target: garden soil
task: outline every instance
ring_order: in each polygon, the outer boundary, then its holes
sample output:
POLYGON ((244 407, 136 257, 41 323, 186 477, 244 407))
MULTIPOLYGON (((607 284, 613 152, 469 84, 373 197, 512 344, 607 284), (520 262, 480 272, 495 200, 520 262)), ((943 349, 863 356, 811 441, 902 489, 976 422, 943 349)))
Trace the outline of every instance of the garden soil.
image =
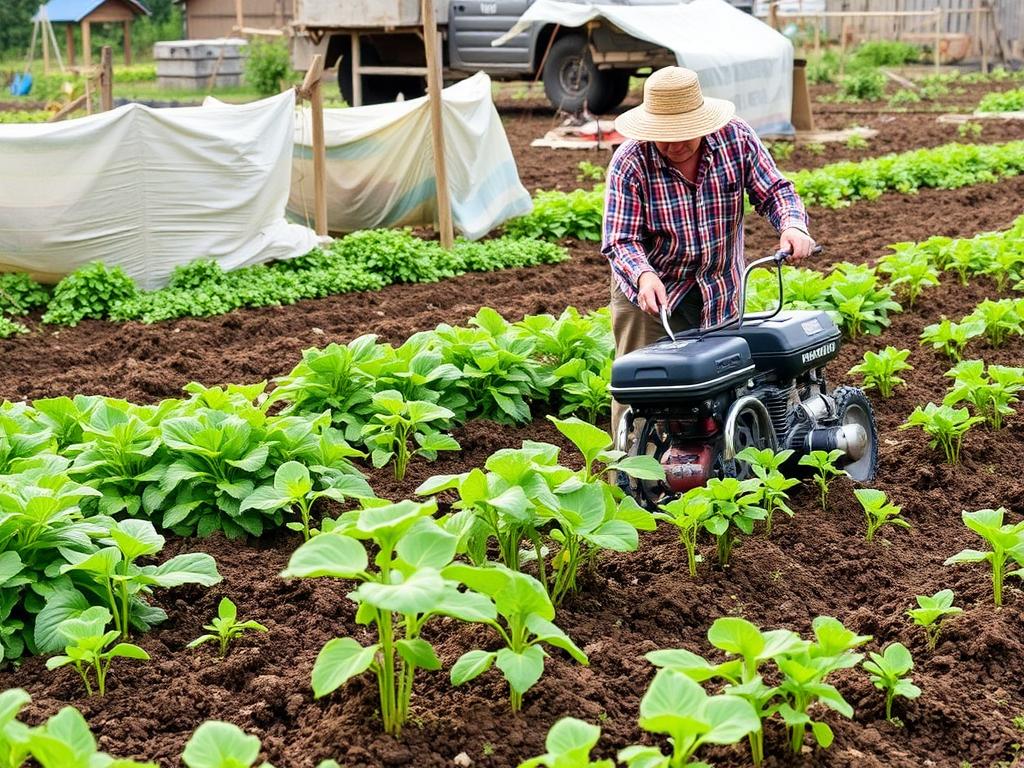
MULTIPOLYGON (((183 587, 159 593, 155 599, 171 616, 163 626, 137 640, 154 660, 115 662, 105 698, 86 698, 72 670, 48 672, 41 657, 0 674, 0 687, 22 686, 34 696, 25 718, 35 723, 70 703, 83 710, 104 750, 175 766, 188 735, 205 718, 227 719, 263 739, 264 757, 279 768, 308 768, 329 757, 349 768, 387 766, 421 768, 461 765, 506 768, 543 751, 544 734, 555 720, 569 714, 601 725, 600 757, 638 741, 652 742, 636 726, 639 701, 653 674, 644 652, 681 646, 718 658, 705 639, 710 622, 722 615, 742 616, 764 627, 786 627, 808 634, 815 615, 834 615, 859 633, 872 635, 871 651, 897 639, 912 649, 921 699, 896 701, 897 724, 884 720, 884 697, 859 669, 842 672, 835 682, 855 710, 854 720, 819 712, 837 731, 833 747, 789 756, 781 727, 772 723, 767 734, 768 765, 902 768, 1010 765, 1024 733, 1013 721, 1024 712, 1024 593, 1012 579, 1001 611, 993 609, 988 575, 982 566, 943 567, 946 557, 978 543, 959 521, 960 510, 1005 506, 1016 520, 1024 508, 1020 458, 1024 453, 1024 416, 1014 416, 1000 433, 972 430, 964 445, 962 467, 946 468, 919 432, 898 429, 915 405, 940 399, 949 362, 917 344, 921 328, 944 315, 958 319, 997 289, 981 278, 964 287, 949 278, 900 315, 883 337, 849 342, 827 370, 833 384, 856 384, 846 373, 865 351, 889 344, 912 349, 907 383, 889 401, 873 396, 880 438, 878 487, 901 505, 912 529, 884 528, 872 545, 864 541, 865 520, 848 481, 836 481, 824 513, 812 488, 795 489, 793 518, 777 517, 773 535, 743 538, 727 571, 715 570, 709 545, 695 580, 686 574, 684 549, 669 529, 644 534, 638 552, 604 556, 559 612, 557 623, 589 654, 588 667, 553 649, 542 680, 526 695, 521 715, 508 712, 506 686, 495 671, 454 690, 444 672, 419 675, 410 720, 400 740, 381 735, 373 680, 363 675, 326 699, 314 700, 308 680, 317 651, 331 637, 348 636, 371 642, 345 595, 352 585, 333 580, 286 581, 278 577, 299 539, 285 531, 254 541, 170 538, 164 555, 203 550, 214 556, 225 581, 212 588, 183 587), (237 603, 241 617, 265 623, 268 633, 247 635, 220 661, 211 646, 187 651, 225 594, 237 603), (933 653, 905 615, 913 596, 953 588, 965 613, 949 621, 933 653)), ((383 291, 150 326, 88 322, 76 329, 44 330, 0 344, 0 397, 14 399, 96 392, 146 402, 177 395, 185 382, 250 382, 287 373, 304 348, 374 332, 393 343, 440 322, 462 323, 484 304, 512 318, 576 305, 587 310, 606 303, 609 271, 595 244, 569 242, 572 261, 551 267, 472 275, 428 286, 393 286, 383 291)), ((1003 228, 1022 210, 1024 179, 952 191, 890 196, 837 211, 812 210, 813 231, 829 250, 811 265, 874 259, 890 242, 1003 228)), ((455 431, 464 450, 431 464, 415 459, 401 484, 379 470, 368 472, 379 495, 408 498, 427 476, 478 468, 493 451, 531 439, 558 443, 570 465, 577 457, 546 420, 517 428, 477 420, 455 431)), ((427 625, 426 637, 435 644, 445 670, 469 648, 496 648, 493 632, 440 618, 427 625)), ((994 350, 975 342, 968 355, 1003 364, 1024 364, 1024 339, 994 350)), ((747 766, 745 746, 712 748, 706 755, 718 766, 747 766)), ((748 225, 748 251, 754 255, 771 249, 771 232, 752 220, 748 225)), ((554 175, 575 167, 573 154, 554 175)))

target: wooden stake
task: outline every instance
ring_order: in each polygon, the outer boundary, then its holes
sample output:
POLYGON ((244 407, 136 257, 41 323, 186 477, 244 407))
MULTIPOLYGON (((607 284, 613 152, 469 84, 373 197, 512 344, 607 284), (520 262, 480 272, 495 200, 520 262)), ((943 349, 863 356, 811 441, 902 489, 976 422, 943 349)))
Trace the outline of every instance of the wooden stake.
POLYGON ((66 48, 69 67, 73 67, 75 63, 75 47, 74 40, 73 27, 70 23, 65 25, 66 48))
POLYGON ((44 75, 48 75, 50 68, 50 41, 48 31, 46 27, 48 19, 45 17, 39 20, 39 24, 41 25, 44 75))
POLYGON ((934 53, 934 68, 937 73, 940 67, 940 54, 941 40, 942 10, 941 6, 936 6, 935 11, 935 30, 934 53))
POLYGON ((242 0, 235 0, 236 24, 236 29, 240 33, 244 26, 244 18, 243 13, 242 0))
POLYGON ((362 76, 361 63, 360 40, 358 32, 353 31, 351 35, 351 54, 352 98, 353 102, 351 106, 355 107, 362 106, 362 76))
POLYGON ((101 50, 101 58, 99 78, 101 97, 101 111, 109 111, 113 109, 113 92, 112 50, 110 46, 103 46, 101 50))
POLYGON ((125 20, 123 23, 124 36, 124 60, 125 66, 131 66, 131 20, 125 20))
POLYGON ((299 97, 310 101, 312 126, 312 147, 314 178, 314 218, 315 230, 318 235, 327 235, 328 228, 326 192, 326 157, 322 85, 324 63, 322 54, 315 54, 299 91, 299 97))
POLYGON ((446 169, 442 109, 442 88, 441 37, 437 30, 433 0, 422 0, 421 11, 423 18, 428 94, 437 196, 438 229, 442 247, 449 250, 452 246, 454 241, 454 232, 446 169))
POLYGON ((87 20, 81 21, 83 56, 83 63, 85 67, 90 67, 92 63, 91 54, 91 23, 87 20))

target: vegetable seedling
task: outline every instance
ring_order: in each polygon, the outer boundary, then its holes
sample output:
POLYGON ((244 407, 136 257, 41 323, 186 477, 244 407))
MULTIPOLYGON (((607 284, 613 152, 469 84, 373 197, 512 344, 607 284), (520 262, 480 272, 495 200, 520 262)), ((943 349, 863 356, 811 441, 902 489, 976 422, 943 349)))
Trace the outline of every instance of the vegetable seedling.
POLYGON ((943 400, 943 405, 954 406, 962 402, 966 402, 973 406, 977 415, 982 416, 987 424, 994 430, 999 430, 1003 425, 1003 418, 1014 413, 1011 404, 1018 401, 1017 394, 1024 386, 1024 368, 993 365, 989 365, 986 373, 984 360, 966 360, 960 362, 947 372, 945 376, 955 379, 952 388, 943 400))
POLYGON ((187 648, 195 648, 207 642, 217 642, 219 646, 219 655, 222 659, 227 655, 230 643, 246 631, 253 631, 268 632, 267 628, 261 624, 253 620, 237 622, 237 608, 229 598, 223 597, 218 606, 218 616, 213 619, 212 623, 204 626, 210 633, 202 635, 188 644, 187 648))
POLYGON ((941 351, 954 361, 959 361, 968 342, 973 338, 981 336, 986 329, 983 322, 969 318, 965 318, 964 322, 958 324, 944 318, 939 323, 926 326, 922 332, 920 337, 922 344, 929 344, 935 349, 941 351))
POLYGON ((102 696, 105 692, 107 673, 114 658, 128 658, 140 660, 150 660, 148 653, 138 646, 128 643, 115 643, 121 633, 116 629, 105 631, 112 618, 111 613, 104 607, 96 606, 84 611, 79 617, 66 619, 58 625, 58 631, 65 640, 64 655, 53 656, 47 660, 46 667, 51 670, 72 664, 83 681, 88 696, 94 695, 90 677, 95 676, 97 693, 102 696))
POLYGON ((1005 575, 1014 575, 1024 578, 1024 567, 1011 572, 1006 569, 1014 562, 1024 566, 1024 520, 1014 524, 1003 523, 1006 510, 1001 507, 997 509, 984 509, 973 512, 962 511, 962 519, 965 525, 988 543, 991 548, 987 551, 966 549, 947 559, 944 565, 987 562, 991 564, 994 603, 998 607, 1002 605, 1002 589, 1005 575))
POLYGON ((907 675, 913 668, 913 659, 908 649, 899 642, 893 642, 886 647, 881 655, 870 651, 868 660, 863 662, 863 668, 868 672, 875 687, 886 692, 885 712, 887 721, 893 721, 892 708, 894 699, 898 696, 909 699, 919 698, 921 691, 907 675))
POLYGON ((546 753, 519 763, 518 768, 538 768, 542 765, 546 768, 615 768, 614 761, 609 759, 593 761, 590 757, 590 753, 599 740, 601 731, 599 727, 571 717, 563 717, 550 728, 545 741, 546 753))
POLYGON ((794 451, 789 449, 777 452, 770 449, 758 449, 751 446, 746 448, 737 455, 737 459, 748 463, 756 476, 761 480, 761 501, 766 513, 765 522, 765 533, 770 537, 772 530, 772 520, 775 512, 780 511, 792 518, 795 512, 786 504, 789 498, 787 489, 799 484, 798 480, 785 477, 779 468, 793 456, 794 451))
POLYGON ((446 423, 455 417, 455 412, 427 401, 417 400, 407 401, 397 390, 387 390, 373 395, 372 402, 375 411, 369 422, 362 428, 362 435, 368 447, 372 450, 371 457, 374 466, 381 469, 394 459, 395 480, 403 480, 410 456, 419 455, 431 461, 435 460, 439 451, 459 450, 460 446, 454 438, 432 426, 436 423, 446 423), (418 447, 410 447, 410 437, 418 447))
POLYGON ((822 511, 827 512, 827 497, 832 480, 836 477, 848 474, 843 470, 837 467, 834 463, 844 454, 839 448, 831 451, 815 450, 800 458, 799 465, 812 467, 815 471, 814 479, 819 489, 822 511))
POLYGON ((968 430, 976 424, 983 422, 984 418, 980 416, 970 416, 967 408, 954 408, 948 405, 937 406, 932 402, 923 407, 917 406, 905 423, 900 425, 898 429, 907 429, 919 426, 930 438, 929 444, 931 448, 941 447, 947 464, 953 465, 958 464, 963 439, 968 430))
MULTIPOLYGON (((235 725, 221 721, 206 721, 198 727, 187 742, 181 760, 189 768, 252 768, 256 763, 261 747, 260 739, 253 735, 248 735, 235 725)), ((258 768, 274 768, 268 762, 262 762, 258 768)))
POLYGON ((710 510, 710 503, 704 494, 696 493, 699 489, 692 489, 683 495, 660 507, 661 511, 654 513, 654 517, 676 526, 687 554, 688 570, 691 577, 697 576, 697 563, 703 558, 696 552, 698 532, 703 529, 703 523, 710 510))
POLYGON ((875 489, 855 489, 854 493, 864 510, 867 520, 866 541, 872 542, 876 533, 885 525, 892 525, 907 528, 911 527, 910 523, 901 517, 901 507, 889 502, 885 493, 875 489))
POLYGON ((962 608, 952 606, 954 598, 954 592, 950 589, 944 589, 931 596, 921 595, 915 596, 919 608, 911 608, 907 612, 917 626, 921 626, 925 630, 928 650, 935 650, 944 620, 950 617, 962 613, 962 608))
POLYGON ((727 476, 726 478, 711 478, 703 488, 694 489, 707 501, 709 509, 703 523, 704 528, 716 537, 718 564, 723 568, 728 565, 738 531, 747 535, 752 535, 755 521, 765 519, 767 512, 757 504, 761 501, 760 481, 757 477, 742 481, 727 476))
POLYGON ((904 384, 905 380, 896 374, 900 372, 914 369, 907 361, 911 351, 906 349, 898 350, 891 345, 878 352, 866 351, 864 355, 863 362, 851 368, 849 372, 852 375, 858 374, 863 377, 865 389, 877 388, 884 399, 892 396, 896 386, 904 384))

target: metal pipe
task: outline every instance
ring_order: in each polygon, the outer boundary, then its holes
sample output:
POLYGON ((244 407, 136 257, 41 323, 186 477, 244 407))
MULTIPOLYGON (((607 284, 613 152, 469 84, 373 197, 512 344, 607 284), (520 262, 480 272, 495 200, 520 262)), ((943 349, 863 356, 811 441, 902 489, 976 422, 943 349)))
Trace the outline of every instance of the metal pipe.
POLYGON ((737 420, 741 412, 749 407, 758 419, 762 430, 767 437, 767 441, 773 450, 778 450, 778 441, 767 408, 756 396, 748 395, 738 399, 730 406, 726 419, 724 429, 724 448, 723 457, 725 461, 733 460, 736 454, 734 438, 737 420))

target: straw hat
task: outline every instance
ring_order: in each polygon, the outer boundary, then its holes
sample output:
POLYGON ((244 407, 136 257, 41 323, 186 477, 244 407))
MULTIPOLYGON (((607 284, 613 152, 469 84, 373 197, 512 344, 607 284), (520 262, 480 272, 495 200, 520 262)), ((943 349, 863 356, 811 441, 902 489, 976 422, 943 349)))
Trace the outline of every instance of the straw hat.
POLYGON ((705 136, 724 126, 736 112, 734 104, 726 100, 703 96, 697 74, 689 69, 671 66, 659 70, 650 75, 645 82, 643 103, 619 116, 615 121, 615 128, 622 135, 636 140, 672 142, 683 141, 705 136))

